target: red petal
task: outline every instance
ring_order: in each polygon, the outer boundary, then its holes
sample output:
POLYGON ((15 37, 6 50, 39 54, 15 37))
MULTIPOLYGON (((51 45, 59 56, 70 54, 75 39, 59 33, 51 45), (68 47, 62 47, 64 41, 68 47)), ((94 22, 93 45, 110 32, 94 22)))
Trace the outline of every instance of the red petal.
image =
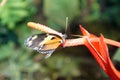
POLYGON ((111 78, 113 80, 120 80, 120 72, 117 71, 112 62, 109 56, 108 50, 107 46, 104 41, 104 38, 101 34, 100 41, 102 43, 100 43, 103 50, 101 50, 101 53, 104 55, 102 55, 107 62, 107 65, 105 65, 106 69, 106 71, 111 78))
POLYGON ((112 45, 118 47, 120 47, 120 42, 119 42, 109 39, 106 38, 104 39, 107 44, 112 45))
POLYGON ((80 29, 83 35, 83 36, 92 37, 97 37, 95 35, 91 34, 85 29, 80 25, 80 29))
POLYGON ((94 57, 103 69, 105 70, 105 66, 103 65, 107 62, 103 59, 105 58, 101 58, 103 57, 99 54, 99 48, 98 43, 91 42, 90 39, 86 39, 86 41, 85 45, 90 51, 94 57), (95 46, 95 44, 96 44, 96 45, 95 46))
POLYGON ((85 36, 90 36, 90 33, 80 25, 80 29, 84 37, 85 36))

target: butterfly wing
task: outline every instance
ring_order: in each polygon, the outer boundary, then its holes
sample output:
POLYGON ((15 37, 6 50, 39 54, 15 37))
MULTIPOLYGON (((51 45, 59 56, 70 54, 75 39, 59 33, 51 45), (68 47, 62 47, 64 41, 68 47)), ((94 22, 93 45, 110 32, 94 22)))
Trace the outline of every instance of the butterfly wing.
POLYGON ((47 38, 46 34, 35 34, 37 35, 29 36, 25 41, 25 43, 26 47, 30 48, 34 50, 39 50, 37 49, 42 47, 42 45, 39 46, 38 44, 39 44, 43 41, 46 36, 47 38))
POLYGON ((34 50, 36 50, 41 53, 46 54, 46 57, 49 57, 54 51, 62 42, 62 39, 59 37, 55 35, 51 34, 48 35, 44 34, 39 34, 31 36, 26 39, 25 44, 28 48, 30 48, 34 50))

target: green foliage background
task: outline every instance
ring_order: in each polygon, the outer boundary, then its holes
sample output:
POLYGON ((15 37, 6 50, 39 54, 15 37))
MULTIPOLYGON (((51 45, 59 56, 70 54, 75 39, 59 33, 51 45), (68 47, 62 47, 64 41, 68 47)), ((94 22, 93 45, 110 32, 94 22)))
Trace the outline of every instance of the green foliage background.
MULTIPOLYGON (((120 17, 119 12, 120 14, 119 5, 120 1, 118 0, 100 1, 102 0, 0 0, 0 80, 77 80, 81 79, 88 80, 100 80, 104 78, 102 77, 106 77, 106 76, 99 67, 99 66, 94 59, 90 55, 89 51, 83 46, 74 47, 68 48, 63 48, 57 49, 51 57, 47 59, 43 59, 45 55, 39 54, 35 51, 26 48, 24 44, 24 40, 29 36, 33 34, 40 33, 42 32, 32 29, 31 29, 26 26, 27 22, 32 21, 47 25, 56 30, 65 32, 64 31, 65 27, 65 20, 67 16, 69 19, 68 24, 70 31, 68 32, 72 33, 79 34, 79 24, 81 24, 89 31, 97 35, 102 32, 104 36, 115 40, 120 40, 120 35, 118 35, 120 31, 120 17), (6 1, 3 6, 2 4, 1 6, 2 1, 6 1)), ((119 62, 120 50, 114 47, 109 47, 110 53, 111 57, 113 57, 114 62, 119 62)))

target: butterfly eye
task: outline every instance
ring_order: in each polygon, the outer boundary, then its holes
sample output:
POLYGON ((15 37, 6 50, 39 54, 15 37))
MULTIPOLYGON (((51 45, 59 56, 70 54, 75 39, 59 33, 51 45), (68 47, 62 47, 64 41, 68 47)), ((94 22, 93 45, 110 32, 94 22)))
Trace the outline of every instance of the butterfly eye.
POLYGON ((55 37, 52 37, 51 40, 55 39, 55 37))

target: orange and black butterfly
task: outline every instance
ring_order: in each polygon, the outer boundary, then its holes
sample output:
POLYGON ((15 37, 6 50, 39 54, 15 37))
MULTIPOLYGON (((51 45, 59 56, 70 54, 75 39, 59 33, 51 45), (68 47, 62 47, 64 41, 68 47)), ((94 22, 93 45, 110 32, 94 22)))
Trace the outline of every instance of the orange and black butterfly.
POLYGON ((32 50, 36 50, 40 53, 46 54, 46 57, 49 57, 54 51, 57 47, 63 43, 64 43, 66 37, 67 36, 54 30, 46 26, 32 22, 30 22, 29 21, 28 26, 39 30, 46 32, 42 34, 36 34, 29 37, 25 40, 25 45, 29 48, 34 49, 32 50))

